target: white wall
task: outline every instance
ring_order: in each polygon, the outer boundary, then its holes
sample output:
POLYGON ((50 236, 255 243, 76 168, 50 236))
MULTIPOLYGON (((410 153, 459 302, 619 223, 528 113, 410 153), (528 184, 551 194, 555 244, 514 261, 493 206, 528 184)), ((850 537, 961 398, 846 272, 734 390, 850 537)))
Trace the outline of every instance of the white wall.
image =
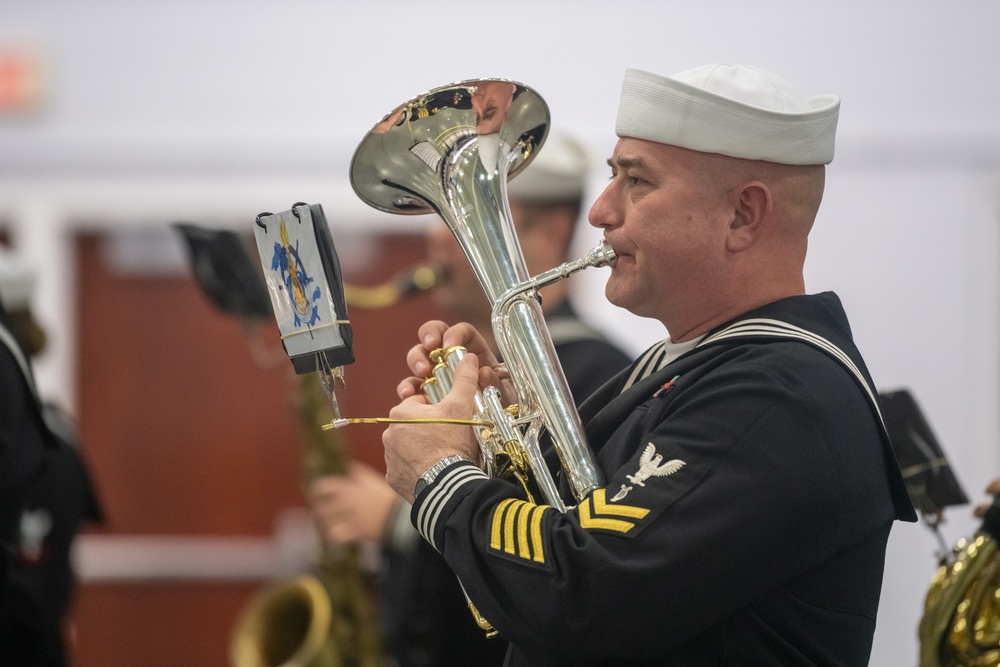
MULTIPOLYGON (((54 350, 42 364, 40 382, 51 393, 73 402, 72 273, 64 231, 83 225, 161 226, 177 219, 244 225, 262 210, 278 210, 298 200, 321 202, 341 230, 424 223, 375 213, 357 202, 345 178, 356 142, 381 116, 416 93, 451 81, 492 75, 519 80, 539 90, 551 106, 553 123, 588 139, 600 159, 610 153, 621 72, 631 66, 669 73, 713 61, 740 61, 773 68, 811 94, 834 92, 843 98, 837 157, 828 175, 828 193, 814 234, 807 276, 810 290, 835 289, 844 299, 871 370, 881 388, 908 387, 917 396, 970 494, 977 497, 989 478, 1000 473, 998 351, 1000 167, 1000 42, 995 38, 1000 6, 986 2, 847 1, 820 5, 787 0, 672 3, 661 0, 548 2, 519 0, 466 6, 438 1, 369 3, 296 0, 145 3, 105 0, 77 4, 0 0, 0 44, 34 44, 46 57, 48 96, 39 114, 24 119, 0 119, 0 219, 12 222, 20 249, 48 267, 40 288, 42 316, 56 326, 54 350)), ((915 631, 937 544, 923 525, 899 525, 890 543, 880 622, 872 664, 887 667, 916 664, 915 631)), ((663 333, 659 328, 588 299, 580 305, 635 352, 663 333)), ((952 541, 973 528, 967 507, 948 511, 947 538, 952 541)), ((574 277, 578 291, 601 290, 603 274, 574 277)), ((605 176, 599 166, 594 174, 595 194, 605 176)))

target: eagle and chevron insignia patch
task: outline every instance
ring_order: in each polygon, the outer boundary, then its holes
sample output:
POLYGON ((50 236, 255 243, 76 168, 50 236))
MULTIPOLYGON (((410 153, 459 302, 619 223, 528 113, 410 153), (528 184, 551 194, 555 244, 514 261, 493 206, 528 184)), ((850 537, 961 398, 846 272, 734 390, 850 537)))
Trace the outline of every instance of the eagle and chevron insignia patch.
MULTIPOLYGON (((625 482, 613 497, 608 497, 609 489, 597 488, 568 513, 575 515, 584 530, 608 532, 631 536, 640 533, 645 519, 653 520, 669 502, 661 504, 662 496, 653 508, 620 503, 636 486, 643 487, 654 478, 671 476, 689 464, 677 457, 664 462, 664 456, 656 450, 655 443, 649 442, 640 455, 634 472, 624 475, 625 482)), ((546 560, 546 534, 541 527, 548 511, 559 512, 552 507, 514 498, 506 498, 493 509, 489 537, 489 548, 503 555, 537 566, 549 566, 546 560)), ((694 476, 686 474, 684 483, 672 486, 674 496, 682 494, 699 480, 701 473, 695 472, 694 476)), ((705 470, 704 466, 692 462, 689 471, 705 470)))

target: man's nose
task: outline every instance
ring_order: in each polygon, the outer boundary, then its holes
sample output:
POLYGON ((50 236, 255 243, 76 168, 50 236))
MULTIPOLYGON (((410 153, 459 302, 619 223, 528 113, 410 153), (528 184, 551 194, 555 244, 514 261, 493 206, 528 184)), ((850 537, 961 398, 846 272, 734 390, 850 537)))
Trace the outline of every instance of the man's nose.
POLYGON ((605 189, 593 204, 588 215, 588 223, 597 228, 605 228, 615 226, 620 224, 621 218, 615 203, 616 199, 615 185, 612 181, 605 189))

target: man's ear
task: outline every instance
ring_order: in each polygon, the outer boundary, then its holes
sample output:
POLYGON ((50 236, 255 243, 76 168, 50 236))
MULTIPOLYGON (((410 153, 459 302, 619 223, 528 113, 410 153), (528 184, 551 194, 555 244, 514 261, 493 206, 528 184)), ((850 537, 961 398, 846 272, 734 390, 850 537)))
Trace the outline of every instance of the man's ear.
POLYGON ((730 224, 727 240, 727 249, 732 252, 741 252, 750 247, 760 235, 763 229, 763 224, 770 215, 773 206, 772 197, 769 188, 762 182, 751 182, 742 187, 735 197, 734 214, 730 224))

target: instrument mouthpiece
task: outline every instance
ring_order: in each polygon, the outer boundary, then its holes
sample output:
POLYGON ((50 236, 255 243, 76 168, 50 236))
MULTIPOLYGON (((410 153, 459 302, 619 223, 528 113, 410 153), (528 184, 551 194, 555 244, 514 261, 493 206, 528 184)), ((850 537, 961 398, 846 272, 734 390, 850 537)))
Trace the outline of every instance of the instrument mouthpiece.
POLYGON ((616 257, 615 251, 603 239, 595 248, 590 251, 587 258, 590 265, 594 267, 601 267, 609 265, 616 257))

